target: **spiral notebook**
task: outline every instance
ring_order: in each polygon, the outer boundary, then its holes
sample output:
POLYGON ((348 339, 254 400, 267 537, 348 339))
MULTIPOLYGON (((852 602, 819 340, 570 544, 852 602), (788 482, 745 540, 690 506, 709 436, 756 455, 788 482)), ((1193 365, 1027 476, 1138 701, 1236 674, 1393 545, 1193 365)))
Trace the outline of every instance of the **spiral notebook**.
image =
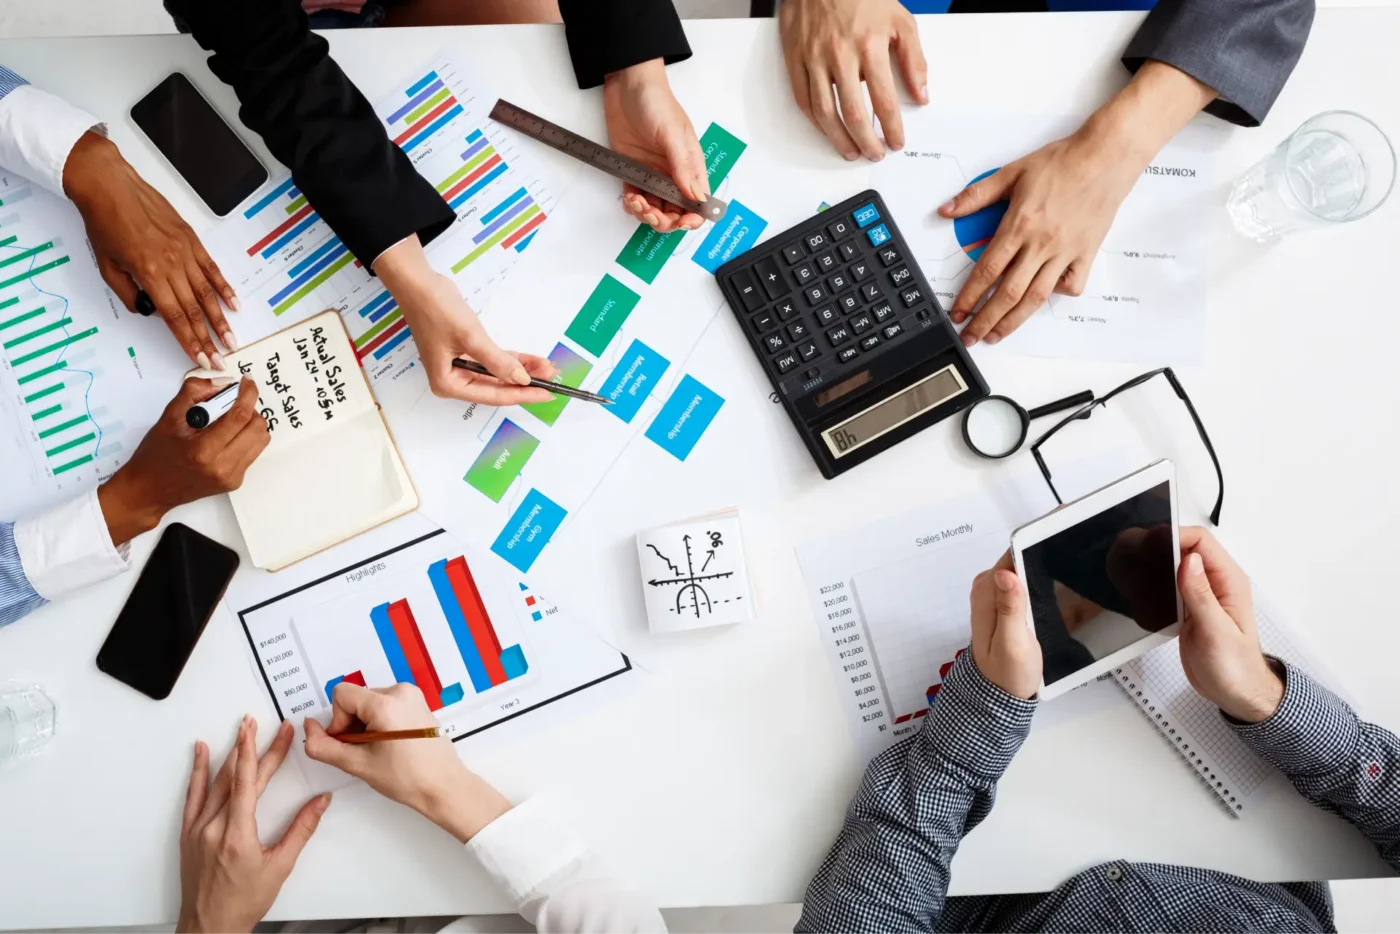
MULTIPOLYGON (((1173 640, 1114 670, 1115 681, 1144 716, 1233 816, 1239 817, 1286 781, 1282 774, 1258 756, 1230 729, 1217 707, 1195 693, 1182 670, 1177 640, 1173 640)), ((1262 649, 1317 677, 1318 665, 1299 648, 1259 593, 1254 594, 1256 625, 1262 649)))

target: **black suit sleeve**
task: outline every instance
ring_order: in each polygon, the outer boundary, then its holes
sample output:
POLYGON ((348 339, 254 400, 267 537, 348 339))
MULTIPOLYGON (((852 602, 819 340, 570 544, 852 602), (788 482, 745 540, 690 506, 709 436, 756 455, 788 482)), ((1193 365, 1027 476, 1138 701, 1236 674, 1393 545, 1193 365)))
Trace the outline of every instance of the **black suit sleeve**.
POLYGON ((662 58, 667 65, 686 60, 691 54, 681 22, 671 0, 559 0, 559 8, 564 21, 568 46, 579 87, 585 89, 600 86, 607 74, 656 58, 662 58))
POLYGON ((415 232, 425 244, 452 224, 456 216, 430 184, 418 174, 405 154, 389 140, 370 104, 329 55, 326 41, 312 32, 298 0, 165 0, 166 9, 185 24, 202 47, 214 53, 208 62, 213 73, 235 90, 241 104, 240 117, 245 125, 261 135, 274 157, 291 168, 296 185, 366 269, 387 248, 415 232))

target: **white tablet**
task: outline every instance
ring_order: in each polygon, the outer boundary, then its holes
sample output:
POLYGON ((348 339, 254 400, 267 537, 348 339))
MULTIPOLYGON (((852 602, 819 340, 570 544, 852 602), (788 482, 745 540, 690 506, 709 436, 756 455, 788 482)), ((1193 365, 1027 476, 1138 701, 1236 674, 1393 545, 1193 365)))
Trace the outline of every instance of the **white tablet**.
POLYGON ((1041 646, 1044 664, 1041 698, 1059 695, 1177 636, 1183 612, 1175 578, 1180 558, 1177 495, 1174 464, 1164 459, 1014 530, 1010 542, 1016 570, 1028 592, 1028 620, 1041 646))

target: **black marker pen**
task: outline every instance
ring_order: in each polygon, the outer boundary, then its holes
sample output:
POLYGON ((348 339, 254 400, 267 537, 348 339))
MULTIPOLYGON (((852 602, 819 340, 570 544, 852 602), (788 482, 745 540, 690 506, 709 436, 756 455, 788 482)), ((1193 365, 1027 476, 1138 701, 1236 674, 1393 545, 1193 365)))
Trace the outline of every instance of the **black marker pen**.
POLYGON ((186 422, 192 429, 204 429, 228 412, 237 402, 241 381, 237 381, 227 386, 211 397, 190 407, 186 414, 186 422))

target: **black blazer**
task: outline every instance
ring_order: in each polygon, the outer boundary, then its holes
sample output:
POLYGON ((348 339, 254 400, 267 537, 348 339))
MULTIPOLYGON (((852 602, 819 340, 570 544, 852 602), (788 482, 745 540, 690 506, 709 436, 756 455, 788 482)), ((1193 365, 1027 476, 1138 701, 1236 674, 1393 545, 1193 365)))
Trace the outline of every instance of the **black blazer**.
MULTIPOLYGON (((326 41, 312 32, 299 0, 164 0, 166 9, 189 29, 200 46, 213 53, 208 66, 239 96, 241 122, 261 136, 274 157, 289 168, 310 203, 367 269, 384 250, 415 232, 425 245, 453 223, 456 215, 390 139, 368 101, 330 58, 326 41)), ((671 0, 560 0, 570 51, 580 88, 596 87, 607 73, 658 57, 671 64, 691 55, 671 0)))

